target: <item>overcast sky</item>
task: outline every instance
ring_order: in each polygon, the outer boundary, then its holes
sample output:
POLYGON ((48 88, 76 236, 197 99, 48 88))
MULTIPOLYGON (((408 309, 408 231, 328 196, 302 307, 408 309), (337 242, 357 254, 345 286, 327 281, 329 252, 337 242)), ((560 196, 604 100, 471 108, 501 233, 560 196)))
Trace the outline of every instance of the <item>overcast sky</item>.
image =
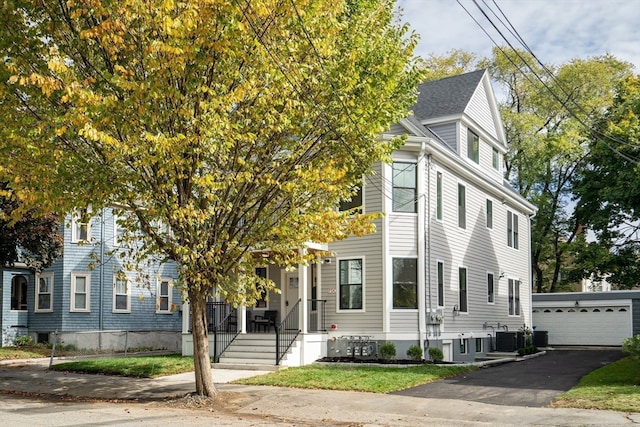
MULTIPOLYGON (((609 53, 622 60, 635 64, 635 73, 640 73, 640 0, 476 0, 481 6, 488 5, 497 12, 496 3, 516 30, 540 60, 547 65, 561 65, 575 58, 583 59, 609 53)), ((404 10, 402 20, 409 23, 412 29, 420 35, 420 42, 415 53, 421 56, 432 54, 443 55, 455 48, 473 52, 480 57, 490 56, 493 43, 462 7, 460 3, 483 25, 498 44, 506 44, 483 16, 472 0, 398 0, 397 4, 404 10)), ((509 34, 509 39, 515 47, 515 38, 509 34)))

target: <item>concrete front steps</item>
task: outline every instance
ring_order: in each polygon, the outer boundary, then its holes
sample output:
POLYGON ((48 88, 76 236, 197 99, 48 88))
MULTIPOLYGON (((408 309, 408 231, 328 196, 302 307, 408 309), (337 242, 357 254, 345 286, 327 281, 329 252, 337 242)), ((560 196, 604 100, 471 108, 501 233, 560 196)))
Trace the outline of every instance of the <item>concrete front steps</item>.
MULTIPOLYGON (((266 371, 274 371, 282 367, 276 364, 275 334, 271 333, 248 333, 239 335, 221 356, 218 363, 214 363, 213 367, 217 369, 265 370, 266 371)), ((281 363, 281 366, 286 359, 286 353, 281 363)), ((292 347, 296 346, 298 342, 294 342, 292 347)))

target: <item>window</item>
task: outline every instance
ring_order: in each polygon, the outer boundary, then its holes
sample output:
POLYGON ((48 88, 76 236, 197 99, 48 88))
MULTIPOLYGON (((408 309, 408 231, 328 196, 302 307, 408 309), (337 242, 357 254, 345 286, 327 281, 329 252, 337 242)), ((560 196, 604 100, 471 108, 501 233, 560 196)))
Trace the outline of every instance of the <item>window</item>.
POLYGON ((340 302, 338 307, 342 310, 359 310, 363 309, 363 259, 348 259, 339 261, 339 296, 340 302))
POLYGON ((130 300, 130 288, 131 290, 130 281, 124 276, 120 277, 116 274, 114 277, 113 302, 113 313, 128 313, 131 311, 130 300))
POLYGON ((53 281, 54 273, 43 273, 37 276, 36 294, 35 299, 35 312, 52 312, 53 281))
POLYGON ((481 338, 475 338, 475 351, 478 353, 482 353, 483 351, 483 339, 481 338))
POLYGON ((443 177, 441 172, 437 172, 437 197, 436 212, 436 216, 437 220, 443 220, 443 177))
POLYGON ((497 149, 494 147, 492 151, 492 165, 495 170, 499 171, 500 169, 500 155, 497 149))
POLYGON ((509 291, 508 289, 509 305, 509 315, 514 316, 520 316, 520 297, 519 293, 520 285, 520 280, 509 279, 508 282, 509 291))
POLYGON ((124 234, 124 230, 122 226, 117 223, 123 219, 118 216, 114 211, 113 218, 114 222, 113 223, 114 230, 113 235, 113 246, 118 246, 122 244, 124 239, 123 240, 124 234))
MULTIPOLYGON (((256 300, 255 308, 264 308, 264 309, 268 308, 267 296, 267 292, 263 290, 262 290, 260 295, 260 299, 256 300)), ((265 267, 259 267, 255 269, 255 272, 258 277, 262 279, 266 279, 267 275, 267 268, 265 267)))
POLYGON ((172 295, 171 291, 172 279, 163 278, 158 281, 157 290, 156 313, 162 313, 166 314, 172 312, 172 295))
POLYGON ((467 155, 469 159, 476 163, 479 163, 479 137, 475 133, 468 129, 467 142, 467 155))
POLYGON ((406 212, 413 213, 417 212, 417 169, 415 163, 394 162, 392 166, 393 172, 393 212, 406 212))
POLYGON ((507 210, 507 242, 508 246, 518 250, 518 215, 507 210))
POLYGON ((465 229, 466 227, 466 189, 464 185, 458 183, 458 227, 465 229))
POLYGON ((71 293, 70 312, 90 312, 90 274, 86 273, 71 273, 71 293))
POLYGON ((363 208, 363 190, 362 185, 359 185, 356 190, 355 194, 354 194, 347 200, 341 201, 339 205, 339 211, 344 211, 355 210, 358 214, 363 212, 362 206, 363 208))
POLYGON ((439 261, 437 264, 437 276, 438 298, 438 306, 444 307, 444 263, 439 261))
POLYGON ((77 243, 77 242, 90 241, 91 237, 90 216, 91 212, 90 208, 77 210, 72 219, 72 242, 77 243))
POLYGON ((494 274, 492 273, 488 273, 487 276, 487 302, 492 304, 495 302, 494 297, 494 274))
POLYGON ((467 269, 464 267, 460 267, 459 270, 459 311, 464 313, 468 312, 467 299, 467 269))
POLYGON ((460 339, 460 354, 467 354, 468 352, 468 345, 469 339, 464 338, 466 339, 460 339))
POLYGON ((17 275, 12 278, 11 285, 11 310, 20 311, 26 311, 28 306, 27 305, 27 297, 28 283, 25 277, 21 275, 17 275))
POLYGON ((488 199, 486 201, 486 227, 490 229, 494 228, 493 227, 493 210, 492 201, 488 199))
POLYGON ((393 309, 418 309, 417 283, 417 259, 407 258, 393 258, 393 309))

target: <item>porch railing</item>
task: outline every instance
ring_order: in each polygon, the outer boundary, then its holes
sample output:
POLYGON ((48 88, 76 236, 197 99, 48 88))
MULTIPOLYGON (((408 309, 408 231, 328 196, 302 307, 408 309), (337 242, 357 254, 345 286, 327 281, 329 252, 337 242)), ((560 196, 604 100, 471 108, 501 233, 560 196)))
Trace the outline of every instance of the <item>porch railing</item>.
POLYGON ((308 299, 307 309, 308 315, 308 332, 327 332, 326 321, 326 306, 327 300, 315 299, 308 299))
POLYGON ((301 301, 300 298, 287 314, 280 324, 276 327, 276 365, 278 365, 288 350, 301 332, 299 325, 299 309, 301 301))
POLYGON ((238 329, 237 314, 237 309, 223 302, 207 302, 207 328, 209 333, 213 335, 213 352, 214 362, 218 364, 220 355, 228 348, 231 343, 235 340, 239 333, 238 329))

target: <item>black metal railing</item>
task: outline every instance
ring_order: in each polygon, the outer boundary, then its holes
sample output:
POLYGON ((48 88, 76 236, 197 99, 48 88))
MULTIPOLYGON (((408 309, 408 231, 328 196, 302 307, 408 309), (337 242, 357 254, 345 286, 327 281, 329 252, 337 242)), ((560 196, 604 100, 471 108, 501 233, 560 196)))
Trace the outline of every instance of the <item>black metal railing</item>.
POLYGON ((214 362, 218 364, 220 356, 239 335, 237 309, 223 302, 207 302, 207 328, 209 333, 213 335, 213 352, 214 362))
POLYGON ((276 328, 276 365, 279 365, 280 362, 293 343, 301 332, 299 325, 299 309, 301 301, 300 298, 287 314, 280 324, 276 328))
POLYGON ((326 306, 327 300, 315 299, 308 299, 307 309, 308 315, 308 332, 327 332, 326 323, 326 306))

